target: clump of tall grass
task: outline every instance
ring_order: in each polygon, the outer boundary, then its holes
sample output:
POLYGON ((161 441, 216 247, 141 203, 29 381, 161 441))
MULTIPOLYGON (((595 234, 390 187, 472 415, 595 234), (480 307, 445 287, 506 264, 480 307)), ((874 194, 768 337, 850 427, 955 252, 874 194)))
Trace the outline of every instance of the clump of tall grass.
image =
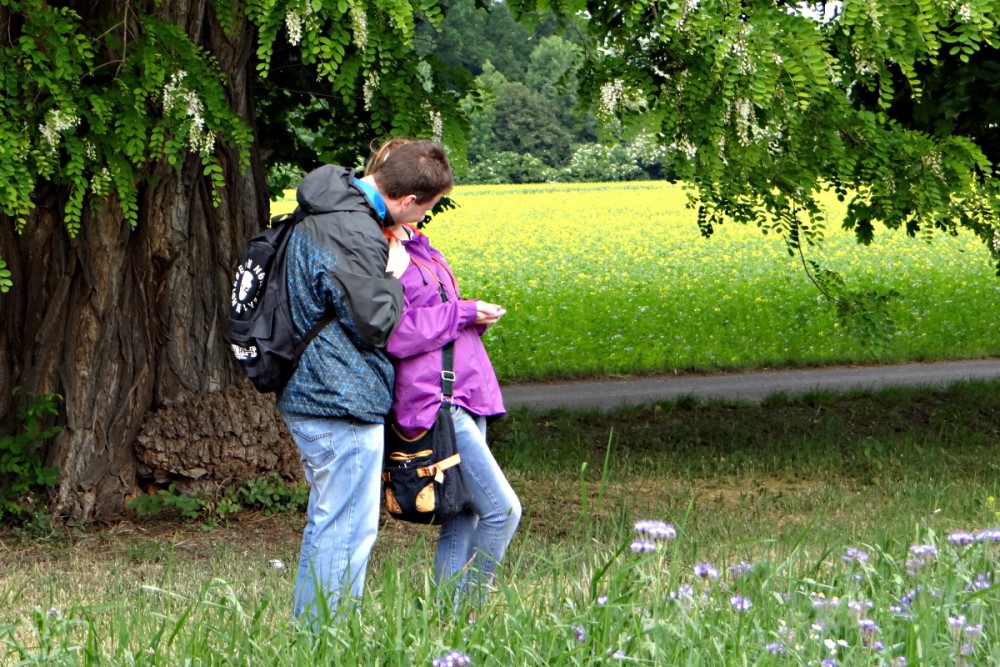
MULTIPOLYGON (((472 622, 468 607, 454 612, 412 551, 374 581, 354 612, 315 631, 288 618, 286 607, 215 578, 185 593, 147 584, 106 603, 41 608, 0 625, 0 642, 8 665, 316 665, 690 665, 996 665, 1000 658, 998 562, 1000 558, 1000 530, 984 528, 940 534, 926 527, 915 527, 913 543, 839 544, 813 554, 799 542, 785 556, 770 552, 748 560, 741 550, 694 542, 681 522, 637 521, 632 532, 620 522, 589 529, 550 553, 527 554, 512 563, 472 622)), ((0 603, 13 593, 0 590, 0 603)))

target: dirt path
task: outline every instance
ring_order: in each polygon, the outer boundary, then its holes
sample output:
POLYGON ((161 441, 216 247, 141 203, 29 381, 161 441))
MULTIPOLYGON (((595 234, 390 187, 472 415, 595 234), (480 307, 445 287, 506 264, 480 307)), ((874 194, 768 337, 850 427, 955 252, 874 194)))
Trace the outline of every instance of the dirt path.
POLYGON ((508 384, 503 386, 504 399, 508 409, 526 405, 538 409, 566 408, 607 410, 625 404, 631 405, 672 400, 688 396, 699 398, 749 402, 758 402, 774 394, 795 395, 817 391, 846 391, 860 389, 880 389, 895 386, 946 386, 963 381, 1000 379, 1000 358, 976 360, 888 365, 826 367, 752 372, 729 374, 660 376, 631 379, 553 383, 508 384))

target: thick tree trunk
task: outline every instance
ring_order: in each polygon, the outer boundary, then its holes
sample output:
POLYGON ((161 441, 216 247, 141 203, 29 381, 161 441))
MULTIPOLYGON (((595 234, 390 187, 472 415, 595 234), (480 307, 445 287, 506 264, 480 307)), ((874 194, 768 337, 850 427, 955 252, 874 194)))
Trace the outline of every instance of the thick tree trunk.
MULTIPOLYGON (((36 393, 58 393, 64 397, 62 422, 66 428, 51 445, 47 461, 61 470, 53 507, 59 515, 78 520, 113 518, 122 512, 125 499, 135 491, 137 462, 133 448, 148 410, 228 388, 242 381, 224 341, 226 306, 237 252, 267 211, 266 186, 255 146, 250 168, 242 172, 235 153, 225 146, 217 146, 227 185, 220 207, 214 208, 200 165, 193 158, 178 171, 165 164, 156 165, 141 199, 138 229, 130 230, 114 204, 84 220, 79 236, 70 240, 61 222, 62 192, 47 191, 24 235, 15 235, 10 220, 0 218, 0 245, 13 274, 14 288, 0 299, 0 411, 9 427, 13 405, 11 390, 15 385, 36 393)), ((253 32, 247 24, 230 37, 220 29, 206 0, 166 0, 154 10, 185 28, 194 42, 214 55, 226 76, 231 104, 253 124, 249 79, 252 73, 253 32)))

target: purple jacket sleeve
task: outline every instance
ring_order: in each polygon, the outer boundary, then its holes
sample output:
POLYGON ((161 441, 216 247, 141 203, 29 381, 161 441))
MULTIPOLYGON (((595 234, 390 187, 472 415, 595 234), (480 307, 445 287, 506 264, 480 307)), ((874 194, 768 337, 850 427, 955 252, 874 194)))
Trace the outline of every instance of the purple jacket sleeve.
POLYGON ((414 307, 406 299, 400 321, 388 339, 386 350, 392 356, 402 359, 435 350, 456 339, 461 329, 474 323, 476 318, 476 307, 474 301, 466 300, 451 301, 431 306, 414 307))

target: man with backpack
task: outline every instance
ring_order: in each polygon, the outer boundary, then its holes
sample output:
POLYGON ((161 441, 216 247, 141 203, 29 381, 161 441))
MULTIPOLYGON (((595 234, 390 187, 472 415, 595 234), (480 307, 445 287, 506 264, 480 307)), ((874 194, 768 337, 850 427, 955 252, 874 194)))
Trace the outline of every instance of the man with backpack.
POLYGON ((310 340, 288 382, 278 393, 277 405, 300 451, 306 478, 311 488, 295 589, 293 613, 316 624, 339 614, 345 593, 357 598, 362 594, 369 555, 376 537, 379 515, 384 419, 392 404, 394 369, 382 350, 402 311, 403 297, 399 279, 410 261, 400 242, 387 240, 381 229, 399 222, 419 222, 452 186, 452 170, 443 149, 430 141, 412 142, 392 153, 392 160, 374 175, 357 179, 351 170, 325 165, 306 175, 296 191, 302 220, 292 229, 285 258, 290 311, 296 333, 302 337, 324 318, 333 318, 310 340))

